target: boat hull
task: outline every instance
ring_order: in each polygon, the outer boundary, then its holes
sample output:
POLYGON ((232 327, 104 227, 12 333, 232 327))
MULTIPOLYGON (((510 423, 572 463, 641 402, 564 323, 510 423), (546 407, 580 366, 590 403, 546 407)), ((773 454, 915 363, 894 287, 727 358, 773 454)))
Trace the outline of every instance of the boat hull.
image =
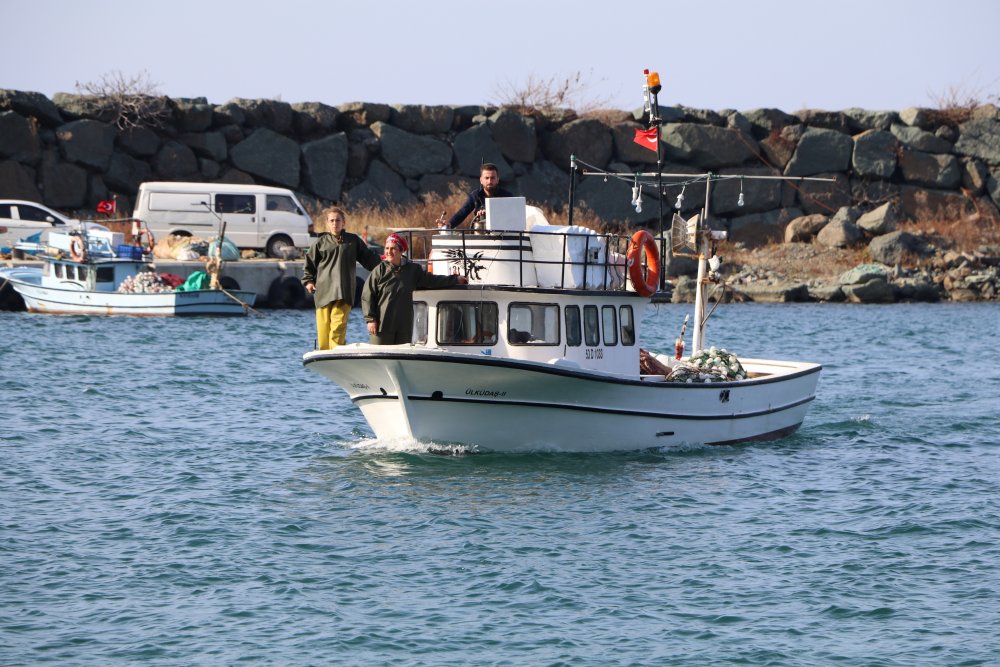
POLYGON ((241 316, 246 314, 246 310, 238 300, 252 306, 257 296, 253 292, 237 290, 228 291, 231 296, 221 290, 197 290, 181 292, 143 293, 128 293, 93 291, 42 286, 40 282, 41 272, 37 269, 27 269, 5 274, 11 285, 21 296, 29 312, 55 314, 162 316, 241 316))
POLYGON ((459 443, 485 450, 508 452, 539 451, 590 452, 633 450, 687 444, 722 444, 779 438, 794 431, 802 422, 814 395, 821 367, 817 364, 746 360, 743 365, 767 376, 738 382, 703 384, 666 383, 660 376, 643 379, 610 375, 553 364, 509 360, 401 346, 379 351, 361 346, 305 354, 304 365, 339 384, 359 407, 379 439, 411 439, 426 443, 459 443))

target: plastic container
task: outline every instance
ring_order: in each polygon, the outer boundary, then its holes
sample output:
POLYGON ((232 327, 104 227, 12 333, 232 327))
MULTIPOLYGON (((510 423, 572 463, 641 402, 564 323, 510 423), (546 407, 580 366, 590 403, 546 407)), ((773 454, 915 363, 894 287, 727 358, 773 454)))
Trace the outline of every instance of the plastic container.
POLYGON ((143 257, 143 251, 140 246, 124 245, 118 245, 116 254, 120 258, 141 261, 143 257))

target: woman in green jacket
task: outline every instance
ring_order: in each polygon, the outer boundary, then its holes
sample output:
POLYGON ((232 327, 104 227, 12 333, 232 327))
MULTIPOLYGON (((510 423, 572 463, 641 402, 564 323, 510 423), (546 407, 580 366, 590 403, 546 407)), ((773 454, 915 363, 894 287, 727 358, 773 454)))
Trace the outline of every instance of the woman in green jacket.
POLYGON ((406 241, 402 236, 394 233, 388 236, 385 243, 385 260, 372 271, 365 283, 362 295, 362 310, 366 320, 371 344, 381 345, 411 343, 413 323, 413 290, 450 286, 469 283, 465 276, 441 276, 428 273, 420 266, 410 262, 402 256, 408 249, 406 241))

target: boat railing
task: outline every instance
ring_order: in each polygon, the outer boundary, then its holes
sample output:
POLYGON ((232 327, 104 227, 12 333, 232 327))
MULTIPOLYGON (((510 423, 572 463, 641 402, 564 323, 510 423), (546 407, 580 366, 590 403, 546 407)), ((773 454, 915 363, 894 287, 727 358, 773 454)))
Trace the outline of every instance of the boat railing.
MULTIPOLYGON (((460 229, 445 230, 416 228, 397 230, 409 243, 410 259, 434 273, 457 273, 468 276, 473 283, 500 284, 521 287, 547 287, 565 289, 596 289, 610 291, 627 291, 629 287, 627 261, 631 235, 615 233, 599 233, 588 230, 574 231, 539 229, 523 231, 460 229), (448 270, 443 272, 436 263, 447 262, 448 270)), ((657 248, 664 248, 663 239, 657 239, 657 248)), ((660 290, 663 284, 661 273, 660 290)))

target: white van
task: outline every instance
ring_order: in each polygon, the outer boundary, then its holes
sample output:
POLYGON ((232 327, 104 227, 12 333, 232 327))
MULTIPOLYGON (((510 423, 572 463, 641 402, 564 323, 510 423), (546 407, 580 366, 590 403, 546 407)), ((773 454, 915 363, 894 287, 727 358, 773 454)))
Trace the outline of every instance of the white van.
POLYGON ((209 238, 217 235, 220 225, 220 217, 226 221, 226 236, 240 248, 264 249, 269 257, 284 257, 289 247, 306 248, 314 242, 309 233, 311 220, 292 191, 282 188, 257 185, 171 182, 148 182, 140 185, 133 216, 144 224, 158 239, 168 234, 188 235, 209 238))

